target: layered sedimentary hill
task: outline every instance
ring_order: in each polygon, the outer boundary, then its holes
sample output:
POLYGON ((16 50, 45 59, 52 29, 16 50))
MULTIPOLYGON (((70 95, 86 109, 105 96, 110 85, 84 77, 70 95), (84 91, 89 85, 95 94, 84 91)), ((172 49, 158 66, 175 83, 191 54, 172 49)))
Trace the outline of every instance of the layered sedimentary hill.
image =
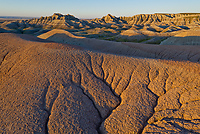
MULTIPOLYGON (((184 25, 195 24, 199 24, 200 18, 200 13, 193 14, 187 13, 178 14, 144 14, 136 15, 132 17, 119 17, 113 16, 110 14, 101 18, 101 19, 88 20, 90 24, 91 23, 95 22, 98 23, 103 23, 101 22, 108 23, 118 24, 123 23, 127 23, 131 25, 135 24, 140 25, 151 24, 164 25, 168 24, 169 25, 173 24, 174 25, 184 25)), ((79 22, 86 23, 86 19, 85 22, 83 20, 79 20, 79 19, 71 15, 63 15, 58 13, 54 13, 52 16, 46 17, 42 17, 38 19, 31 19, 25 22, 32 24, 47 24, 52 23, 57 20, 71 21, 73 20, 74 22, 75 23, 79 21, 79 22)))
POLYGON ((46 28, 53 28, 57 27, 65 29, 70 28, 78 27, 78 24, 80 24, 80 20, 72 15, 68 14, 67 15, 63 15, 59 13, 55 13, 51 16, 42 17, 38 19, 32 19, 22 22, 18 22, 21 23, 35 24, 37 25, 46 26, 46 28))
POLYGON ((195 23, 199 24, 200 18, 200 13, 188 13, 172 14, 164 14, 159 13, 155 14, 144 14, 136 15, 132 17, 121 17, 119 18, 126 21, 130 24, 139 24, 137 25, 146 24, 156 24, 160 25, 164 24, 172 25, 170 24, 178 25, 182 25, 197 24, 195 23))
MULTIPOLYGON (((79 46, 53 42, 26 35, 1 33, 0 38, 0 133, 77 133, 92 134, 99 133, 103 134, 112 133, 118 133, 122 134, 129 133, 200 133, 200 67, 199 63, 200 59, 199 50, 199 46, 167 46, 163 45, 159 46, 140 44, 136 44, 124 43, 128 48, 135 51, 133 55, 126 56, 126 50, 118 56, 113 50, 112 54, 105 53, 101 47, 97 53, 88 47, 86 52, 85 46, 79 46), (161 60, 163 59, 174 59, 172 60, 161 60), (143 58, 138 56, 143 55, 143 58)), ((48 39, 56 33, 60 33, 66 36, 74 36, 63 31, 53 31, 40 37, 48 39)), ((120 44, 112 44, 112 48, 119 48, 120 44)))
POLYGON ((194 30, 199 29, 200 21, 200 13, 192 13, 170 14, 144 14, 136 15, 132 17, 117 17, 110 14, 101 18, 91 19, 79 19, 71 15, 63 15, 59 13, 55 13, 51 16, 42 17, 37 19, 21 20, 14 20, 4 21, 0 22, 0 32, 6 32, 26 34, 33 34, 37 36, 46 32, 53 29, 62 29, 67 30, 78 36, 81 36, 91 38, 96 38, 100 39, 107 40, 122 42, 133 42, 155 44, 160 44, 164 40, 170 37, 185 31, 190 30, 194 30))
POLYGON ((15 22, 11 28, 23 27, 23 24, 31 26, 31 25, 35 26, 36 25, 45 26, 48 28, 59 27, 64 29, 73 28, 85 28, 83 27, 92 28, 98 26, 98 27, 105 26, 105 24, 113 24, 117 26, 125 26, 125 28, 127 23, 129 26, 136 25, 149 25, 153 24, 160 25, 174 25, 181 26, 194 25, 198 25, 200 20, 200 14, 192 14, 188 13, 182 14, 144 14, 136 15, 132 17, 117 17, 113 16, 110 14, 99 19, 98 18, 90 20, 81 20, 77 18, 72 15, 63 15, 59 13, 54 13, 52 16, 42 17, 38 19, 33 19, 18 21, 15 22))
POLYGON ((108 16, 104 16, 100 19, 96 18, 94 21, 100 22, 103 23, 101 22, 108 23, 118 24, 121 23, 127 23, 127 22, 122 20, 121 18, 114 16, 110 14, 106 15, 108 16))

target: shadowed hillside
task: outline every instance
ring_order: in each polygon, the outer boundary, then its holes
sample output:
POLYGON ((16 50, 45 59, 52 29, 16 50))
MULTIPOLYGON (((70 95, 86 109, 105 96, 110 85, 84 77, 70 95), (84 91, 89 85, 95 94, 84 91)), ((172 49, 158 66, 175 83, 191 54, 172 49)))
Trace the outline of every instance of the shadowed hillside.
POLYGON ((39 35, 38 38, 45 39, 51 41, 70 44, 83 47, 84 49, 101 52, 115 54, 129 56, 146 57, 151 58, 168 59, 181 60, 200 61, 200 46, 184 46, 164 45, 154 45, 138 43, 120 42, 107 41, 95 39, 91 39, 83 37, 75 36, 72 34, 66 31, 58 29, 53 30, 43 34, 39 35))

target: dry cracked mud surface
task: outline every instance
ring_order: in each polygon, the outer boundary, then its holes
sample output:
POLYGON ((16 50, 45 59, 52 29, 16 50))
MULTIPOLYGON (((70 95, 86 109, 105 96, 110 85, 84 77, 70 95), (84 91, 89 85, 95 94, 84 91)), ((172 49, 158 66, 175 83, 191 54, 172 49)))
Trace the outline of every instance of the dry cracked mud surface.
POLYGON ((126 54, 117 55, 113 53, 111 54, 86 50, 82 47, 52 42, 38 39, 30 36, 13 34, 0 34, 0 129, 0 133, 61 133, 88 133, 93 134, 98 133, 102 134, 111 133, 117 133, 121 134, 126 133, 200 133, 200 72, 199 55, 195 53, 199 47, 194 47, 189 51, 183 48, 182 49, 168 48, 166 52, 164 48, 155 49, 164 55, 163 57, 153 57, 152 54, 156 50, 147 51, 141 46, 133 46, 127 43, 125 47, 129 47, 137 52, 132 55, 126 56, 126 54), (165 59, 174 59, 170 56, 174 53, 179 53, 180 59, 186 61, 174 61, 165 59), (138 51, 143 58, 135 57, 138 51), (194 55, 189 62, 188 55, 194 55))

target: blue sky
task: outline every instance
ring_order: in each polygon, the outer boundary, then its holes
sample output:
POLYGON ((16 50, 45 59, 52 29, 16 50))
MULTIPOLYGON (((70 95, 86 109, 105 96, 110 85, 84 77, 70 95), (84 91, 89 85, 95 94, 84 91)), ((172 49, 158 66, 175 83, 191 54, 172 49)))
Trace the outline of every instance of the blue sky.
POLYGON ((171 13, 190 12, 200 13, 199 4, 200 6, 200 0, 165 0, 167 1, 159 0, 0 0, 0 16, 19 16, 34 17, 47 16, 51 15, 55 12, 66 14, 70 14, 74 15, 79 18, 99 18, 108 14, 109 13, 116 16, 132 16, 136 14, 147 13, 171 13))

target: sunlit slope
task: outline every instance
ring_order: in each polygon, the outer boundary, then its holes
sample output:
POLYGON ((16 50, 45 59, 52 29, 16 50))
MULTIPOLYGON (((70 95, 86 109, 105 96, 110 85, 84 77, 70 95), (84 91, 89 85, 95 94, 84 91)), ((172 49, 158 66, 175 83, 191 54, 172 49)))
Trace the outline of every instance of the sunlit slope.
POLYGON ((167 39, 162 42, 161 41, 161 45, 200 45, 200 30, 190 30, 188 31, 182 32, 174 36, 167 39))
POLYGON ((9 34, 0 34, 0 52, 1 50, 0 70, 0 133, 86 133, 84 134, 106 133, 200 133, 200 85, 200 64, 187 61, 183 62, 153 59, 129 57, 82 50, 82 48, 66 44, 62 44, 50 42, 41 42, 33 38, 21 35, 9 34))

